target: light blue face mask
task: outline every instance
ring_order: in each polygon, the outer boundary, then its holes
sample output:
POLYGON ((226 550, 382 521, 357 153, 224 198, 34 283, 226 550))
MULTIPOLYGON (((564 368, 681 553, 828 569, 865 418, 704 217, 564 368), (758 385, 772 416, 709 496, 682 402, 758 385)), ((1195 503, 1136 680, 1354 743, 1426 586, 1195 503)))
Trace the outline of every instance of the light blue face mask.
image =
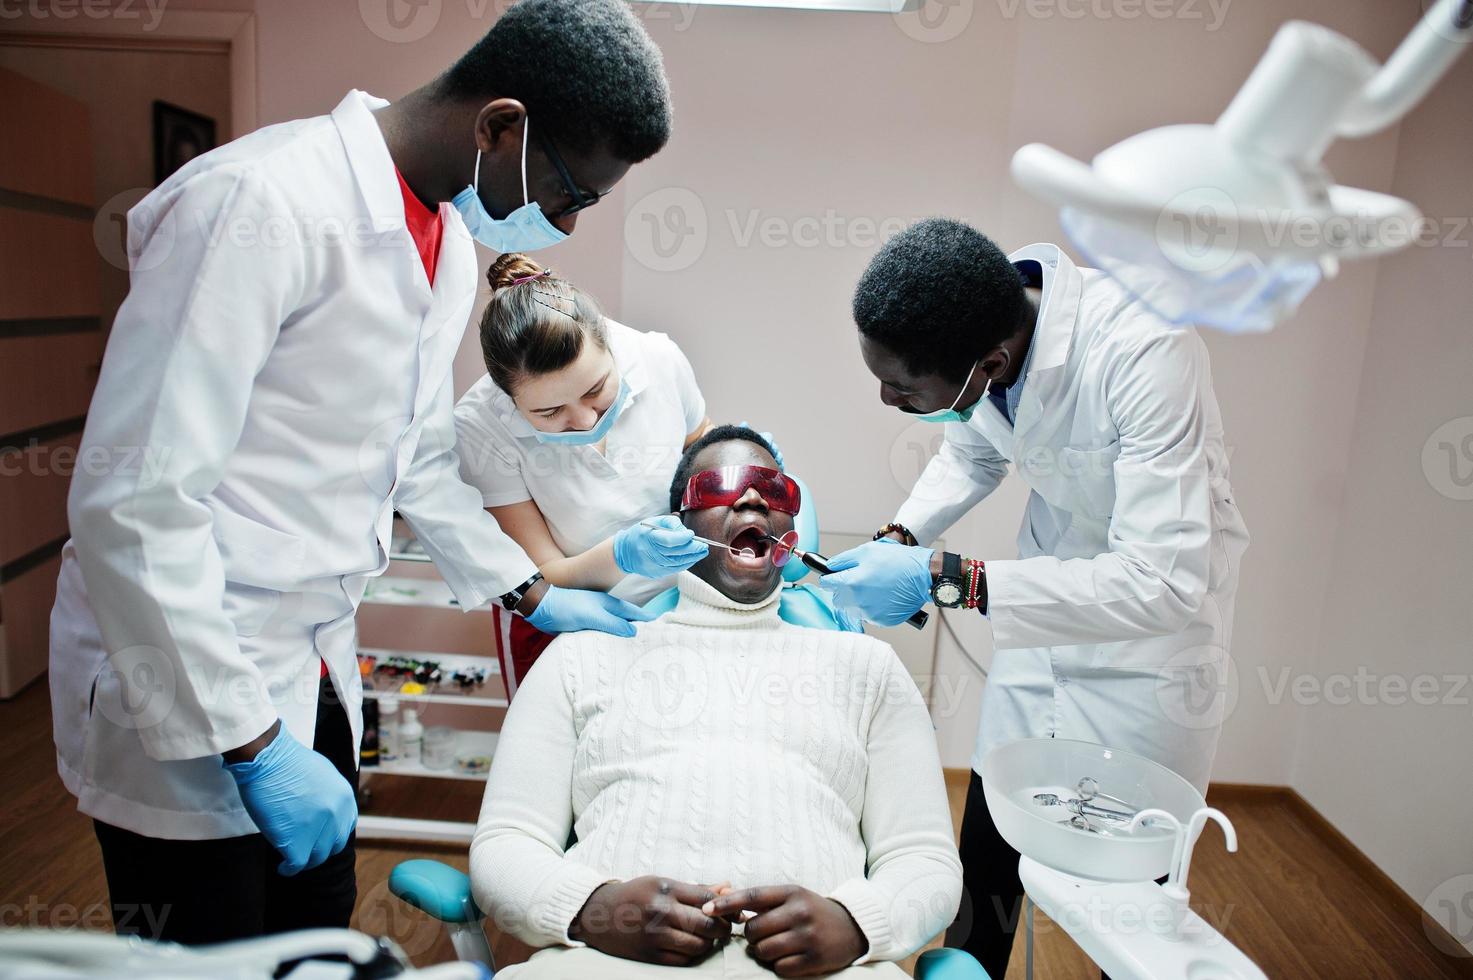
POLYGON ((542 212, 540 205, 528 198, 527 175, 527 152, 529 119, 524 118, 521 157, 521 176, 525 203, 502 219, 494 219, 486 209, 478 194, 481 153, 478 147, 472 183, 456 195, 452 201, 473 238, 488 248, 501 253, 534 251, 561 242, 568 235, 555 227, 542 212))
POLYGON ((539 443, 559 445, 592 445, 603 440, 620 414, 629 394, 627 383, 621 375, 619 390, 613 402, 591 429, 556 432, 547 432, 533 429, 539 443))
POLYGON ((988 378, 981 395, 967 409, 957 410, 957 404, 965 393, 980 361, 975 362, 955 400, 950 408, 926 413, 905 413, 920 421, 940 423, 951 422, 965 422, 969 420, 977 407, 990 390, 991 379, 988 378))

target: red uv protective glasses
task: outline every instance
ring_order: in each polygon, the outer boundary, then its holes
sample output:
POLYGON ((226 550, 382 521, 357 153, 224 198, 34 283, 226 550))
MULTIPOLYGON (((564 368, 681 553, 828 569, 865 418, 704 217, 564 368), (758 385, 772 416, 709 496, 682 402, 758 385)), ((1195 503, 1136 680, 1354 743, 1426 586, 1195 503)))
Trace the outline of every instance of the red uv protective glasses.
POLYGON ((680 508, 681 512, 733 505, 749 489, 755 489, 770 509, 794 515, 798 513, 801 503, 801 492, 796 482, 778 470, 754 465, 722 467, 693 474, 687 484, 680 508))

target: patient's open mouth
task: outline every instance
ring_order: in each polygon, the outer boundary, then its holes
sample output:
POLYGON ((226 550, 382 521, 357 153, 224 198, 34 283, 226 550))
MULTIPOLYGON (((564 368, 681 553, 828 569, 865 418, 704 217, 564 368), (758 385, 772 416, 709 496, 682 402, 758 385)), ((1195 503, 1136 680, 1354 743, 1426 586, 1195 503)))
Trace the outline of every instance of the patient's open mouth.
POLYGON ((763 528, 756 525, 749 525, 738 532, 729 542, 729 556, 734 563, 747 567, 759 568, 768 566, 771 544, 763 528))

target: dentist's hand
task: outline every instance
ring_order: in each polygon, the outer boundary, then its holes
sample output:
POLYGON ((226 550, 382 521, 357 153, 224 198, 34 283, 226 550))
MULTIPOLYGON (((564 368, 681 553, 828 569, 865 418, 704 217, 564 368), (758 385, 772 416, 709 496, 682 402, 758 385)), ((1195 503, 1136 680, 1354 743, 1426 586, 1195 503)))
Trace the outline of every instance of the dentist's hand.
POLYGON ((709 546, 695 540, 694 533, 683 525, 677 516, 666 515, 649 522, 659 526, 653 527, 643 523, 637 523, 621 530, 613 537, 613 548, 615 561, 621 571, 650 578, 661 578, 695 565, 709 555, 709 546))
POLYGON ((841 630, 851 632, 864 632, 863 618, 857 611, 840 607, 836 605, 834 609, 835 615, 839 623, 841 630))
MULTIPOLYGON (((779 469, 784 468, 784 460, 782 452, 775 440, 771 432, 763 431, 758 431, 757 434, 764 439, 773 450, 774 459, 779 469)), ((737 424, 741 427, 752 429, 750 423, 745 420, 737 424)))
POLYGON ((344 849, 358 816, 353 789, 326 757, 302 745, 278 722, 279 729, 272 740, 249 761, 224 763, 235 781, 246 810, 267 841, 282 855, 278 873, 288 877, 314 867, 344 849))
POLYGON ((819 586, 832 592, 836 606, 857 611, 867 621, 886 626, 902 624, 929 600, 932 581, 931 565, 933 549, 907 546, 885 539, 864 544, 834 556, 828 563, 835 573, 819 577, 819 586))
POLYGON ((534 610, 526 616, 528 623, 543 632, 556 633, 595 630, 623 637, 635 636, 634 622, 645 622, 654 619, 656 615, 626 601, 602 592, 563 588, 549 585, 534 610))

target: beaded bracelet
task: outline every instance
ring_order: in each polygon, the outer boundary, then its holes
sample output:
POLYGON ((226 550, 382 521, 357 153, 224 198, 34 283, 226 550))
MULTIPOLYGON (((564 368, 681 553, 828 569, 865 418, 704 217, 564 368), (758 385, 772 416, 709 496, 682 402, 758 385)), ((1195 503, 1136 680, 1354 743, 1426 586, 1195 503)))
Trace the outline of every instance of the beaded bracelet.
POLYGON ((966 563, 967 567, 967 586, 965 604, 966 609, 976 609, 980 603, 980 597, 981 585, 985 575, 985 562, 978 560, 967 559, 966 563))
POLYGON ((886 525, 873 535, 872 540, 877 541, 889 534, 898 532, 903 536, 906 544, 913 546, 918 545, 918 540, 911 532, 908 528, 901 524, 892 522, 886 525))

